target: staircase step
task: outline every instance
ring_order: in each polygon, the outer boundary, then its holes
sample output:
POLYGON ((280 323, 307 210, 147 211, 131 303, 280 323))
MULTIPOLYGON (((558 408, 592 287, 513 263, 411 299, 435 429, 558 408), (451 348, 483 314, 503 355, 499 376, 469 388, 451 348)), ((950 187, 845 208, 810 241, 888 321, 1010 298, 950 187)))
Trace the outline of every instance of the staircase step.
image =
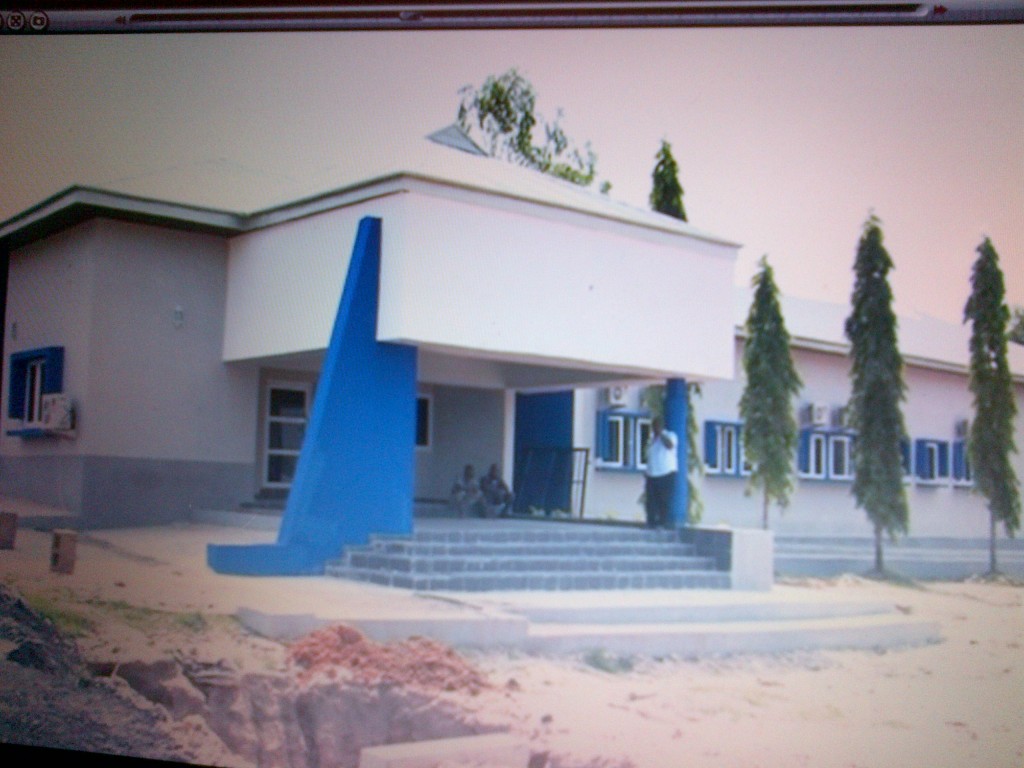
POLYGON ((485 542, 477 543, 423 542, 415 539, 405 540, 374 540, 365 548, 352 548, 348 551, 363 551, 414 557, 432 557, 453 556, 458 557, 487 556, 498 557, 540 555, 552 557, 661 556, 692 556, 695 550, 692 544, 665 542, 570 542, 485 542))
MULTIPOLYGON (((518 527, 499 527, 494 529, 438 530, 417 531, 414 535, 415 541, 435 543, 530 543, 563 542, 579 543, 590 542, 631 542, 635 541, 680 542, 680 532, 676 530, 629 527, 591 527, 568 525, 562 527, 553 526, 518 527)), ((403 536, 378 535, 373 538, 380 541, 401 541, 410 538, 403 536)))
POLYGON ((805 649, 874 649, 927 644, 941 641, 941 633, 937 623, 893 615, 868 614, 841 618, 822 618, 801 620, 679 624, 587 625, 531 625, 524 646, 533 652, 562 653, 598 649, 605 653, 638 654, 668 654, 697 657, 712 654, 783 652, 805 649))
POLYGON ((359 569, 382 569, 400 572, 445 574, 505 572, 513 573, 534 572, 546 573, 570 571, 618 572, 700 570, 713 570, 715 561, 711 558, 670 555, 659 556, 553 557, 543 555, 527 556, 492 555, 413 557, 367 552, 352 551, 346 553, 342 564, 359 569))
POLYGON ((347 548, 340 559, 326 566, 327 575, 407 589, 465 591, 550 590, 730 588, 731 574, 717 569, 715 558, 696 556, 693 544, 683 542, 681 531, 619 526, 604 526, 524 524, 508 519, 484 526, 444 527, 416 531, 412 536, 374 535, 366 546, 347 548))
POLYGON ((513 590, 604 590, 627 589, 728 589, 732 582, 727 572, 705 570, 638 571, 630 573, 603 571, 567 571, 559 573, 522 572, 518 573, 500 572, 457 573, 453 574, 404 572, 381 569, 356 568, 333 563, 325 569, 328 575, 389 586, 422 591, 490 591, 513 590))

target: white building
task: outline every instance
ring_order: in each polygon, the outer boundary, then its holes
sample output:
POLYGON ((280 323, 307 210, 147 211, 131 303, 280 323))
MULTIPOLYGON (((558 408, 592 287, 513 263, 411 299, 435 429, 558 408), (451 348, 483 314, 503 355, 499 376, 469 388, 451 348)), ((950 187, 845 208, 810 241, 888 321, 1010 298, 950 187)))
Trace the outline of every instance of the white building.
MULTIPOLYGON (((733 268, 739 245, 671 218, 628 207, 572 185, 480 156, 449 130, 407 144, 404 154, 359 159, 350 178, 328 193, 254 212, 216 210, 86 188, 68 189, 0 225, 0 246, 7 262, 0 444, 0 493, 73 510, 84 527, 177 521, 201 510, 287 501, 278 545, 256 555, 227 553, 226 569, 314 570, 328 554, 377 532, 405 533, 412 529, 413 501, 442 501, 463 464, 497 464, 518 493, 520 508, 564 509, 588 519, 641 520, 640 448, 649 423, 638 399, 642 386, 670 382, 670 426, 686 423, 679 385, 699 381, 704 395, 697 401, 706 524, 758 527, 761 504, 745 495, 737 405, 742 387, 737 325, 746 313, 745 299, 734 303, 733 268)), ((982 536, 987 530, 985 504, 968 490, 957 426, 970 415, 964 330, 904 318, 900 337, 907 365, 908 487, 915 535, 982 536)), ((871 532, 849 494, 849 436, 835 420, 849 393, 841 308, 787 302, 787 319, 804 388, 799 405, 813 405, 798 460, 803 474, 790 509, 773 524, 784 533, 854 535, 871 532)), ((1012 363, 1021 386, 1024 360, 1016 349, 1012 363)))

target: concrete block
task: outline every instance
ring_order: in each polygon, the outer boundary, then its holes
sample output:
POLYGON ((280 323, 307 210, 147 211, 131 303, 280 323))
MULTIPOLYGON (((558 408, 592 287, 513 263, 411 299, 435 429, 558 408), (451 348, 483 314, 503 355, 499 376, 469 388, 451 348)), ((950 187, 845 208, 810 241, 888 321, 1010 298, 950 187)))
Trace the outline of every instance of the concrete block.
POLYGON ((774 540, 772 531, 756 529, 733 529, 732 534, 732 547, 731 564, 732 588, 737 590, 770 591, 774 581, 774 540))
POLYGON ((440 765, 486 766, 490 768, 527 768, 530 756, 528 747, 513 736, 504 733, 378 746, 361 749, 359 768, 435 768, 440 765))

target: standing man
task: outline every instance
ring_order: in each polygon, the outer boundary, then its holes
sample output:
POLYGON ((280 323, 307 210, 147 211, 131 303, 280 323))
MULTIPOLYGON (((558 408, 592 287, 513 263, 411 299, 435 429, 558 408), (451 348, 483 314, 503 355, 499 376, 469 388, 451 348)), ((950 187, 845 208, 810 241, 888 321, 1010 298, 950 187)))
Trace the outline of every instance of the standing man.
POLYGON ((675 433, 664 429, 664 423, 662 417, 655 417, 652 422, 652 435, 648 447, 645 477, 645 500, 646 522, 648 527, 660 527, 667 524, 675 485, 675 476, 678 470, 678 460, 677 451, 678 439, 675 433))

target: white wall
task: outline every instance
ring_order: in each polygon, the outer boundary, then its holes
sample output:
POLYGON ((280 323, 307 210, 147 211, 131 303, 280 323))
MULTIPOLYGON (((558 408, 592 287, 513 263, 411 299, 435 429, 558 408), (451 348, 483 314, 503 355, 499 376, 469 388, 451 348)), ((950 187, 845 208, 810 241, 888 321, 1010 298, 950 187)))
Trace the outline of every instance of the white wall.
MULTIPOLYGON (((225 244, 223 238, 97 218, 13 253, 11 263, 4 369, 12 352, 51 345, 65 347, 64 391, 76 402, 77 435, 73 440, 26 440, 2 436, 5 455, 73 455, 196 461, 253 462, 255 439, 255 375, 250 369, 226 367, 220 358, 225 288, 225 244), (181 307, 184 322, 176 328, 174 310, 181 307), (10 338, 17 323, 17 339, 10 338)), ((11 427, 5 413, 5 431, 11 427)))
POLYGON ((196 461, 253 462, 255 436, 256 375, 253 369, 226 366, 219 357, 224 313, 226 247, 223 238, 100 219, 96 224, 88 391, 82 395, 80 449, 93 455, 196 461), (175 324, 175 309, 183 310, 180 327, 175 324))
POLYGON ((707 295, 732 295, 734 248, 675 235, 645 231, 622 224, 614 226, 568 213, 539 215, 522 205, 516 210, 411 193, 398 199, 385 223, 378 338, 451 349, 476 350, 514 360, 546 362, 571 366, 580 362, 604 369, 716 378, 732 376, 732 302, 707 302, 707 295))
POLYGON ((87 399, 89 382, 88 368, 91 345, 91 324, 96 242, 95 238, 96 222, 89 222, 14 251, 10 256, 3 362, 3 395, 0 444, 5 455, 21 456, 42 455, 70 455, 82 453, 82 441, 25 440, 7 435, 8 430, 20 428, 21 423, 8 418, 10 356, 17 352, 51 346, 65 346, 64 371, 64 389, 75 400, 87 399))
POLYGON ((416 498, 447 499, 453 483, 466 464, 473 464, 479 478, 486 473, 491 463, 496 463, 502 469, 504 444, 505 398, 502 391, 461 387, 435 386, 421 386, 418 393, 430 396, 432 411, 432 433, 430 447, 416 449, 416 498))
POLYGON ((228 245, 227 299, 223 341, 223 358, 228 361, 250 359, 326 348, 336 315, 360 219, 365 216, 382 216, 385 233, 389 227, 394 203, 390 197, 310 216, 232 238, 228 245))

